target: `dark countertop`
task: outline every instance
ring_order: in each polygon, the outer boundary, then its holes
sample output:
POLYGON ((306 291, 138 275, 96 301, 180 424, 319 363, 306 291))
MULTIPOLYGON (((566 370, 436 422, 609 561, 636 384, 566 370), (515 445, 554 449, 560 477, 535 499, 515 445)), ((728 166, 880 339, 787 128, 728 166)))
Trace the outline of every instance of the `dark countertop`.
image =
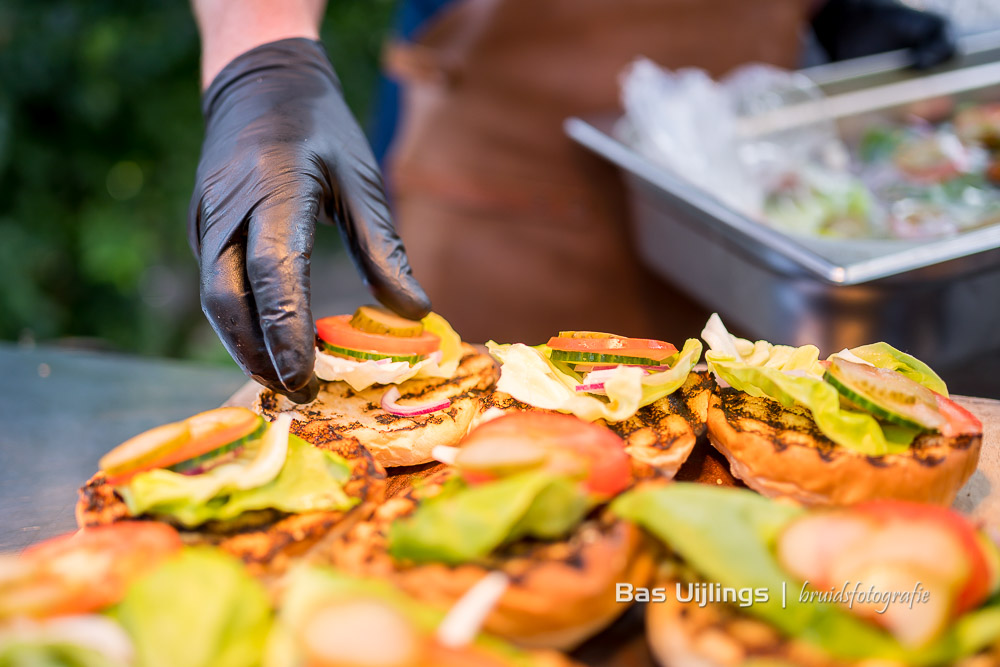
POLYGON ((114 354, 71 351, 41 346, 32 348, 0 343, 0 539, 0 552, 18 551, 32 542, 76 529, 73 513, 77 488, 95 472, 99 457, 118 443, 149 428, 218 406, 247 381, 236 367, 208 367, 185 362, 140 358, 114 354))

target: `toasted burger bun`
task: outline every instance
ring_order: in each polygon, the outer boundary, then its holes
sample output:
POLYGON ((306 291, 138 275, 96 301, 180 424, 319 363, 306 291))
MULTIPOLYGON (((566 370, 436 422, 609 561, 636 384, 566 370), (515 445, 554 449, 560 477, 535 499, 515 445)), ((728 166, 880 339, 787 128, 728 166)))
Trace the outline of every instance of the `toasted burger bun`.
POLYGON ((271 421, 281 412, 291 412, 296 417, 291 426, 292 433, 320 447, 335 447, 343 441, 355 441, 368 448, 378 463, 386 467, 419 465, 433 460, 430 453, 435 445, 455 445, 467 431, 478 407, 480 398, 493 387, 498 377, 498 368, 490 356, 477 352, 471 345, 463 344, 463 356, 454 377, 412 379, 398 385, 401 404, 429 402, 446 398, 451 401, 450 407, 436 412, 410 417, 393 415, 379 407, 387 386, 377 385, 356 393, 345 381, 321 383, 318 397, 309 404, 297 405, 281 395, 266 389, 262 390, 251 407, 271 421))
MULTIPOLYGON (((670 395, 639 409, 634 416, 620 422, 608 423, 601 419, 597 422, 607 426, 625 441, 625 450, 633 460, 633 472, 637 478, 661 477, 672 478, 691 453, 698 439, 705 434, 709 400, 715 383, 709 373, 691 372, 682 387, 670 395)), ((482 399, 478 419, 486 419, 500 412, 538 410, 544 412, 555 412, 550 410, 540 410, 520 401, 505 393, 493 391, 482 399)))
POLYGON ((337 541, 324 542, 322 557, 339 569, 360 575, 387 578, 416 598, 442 608, 449 608, 491 570, 501 570, 510 577, 510 585, 488 617, 483 629, 526 647, 569 650, 608 625, 628 607, 615 601, 615 584, 628 582, 642 587, 653 574, 655 552, 651 542, 635 526, 606 516, 585 522, 567 539, 555 542, 524 541, 508 546, 484 562, 450 566, 442 564, 413 565, 395 562, 389 554, 387 535, 393 520, 413 513, 420 499, 436 494, 450 473, 446 471, 425 481, 420 487, 395 496, 377 509, 371 520, 358 525, 337 541))
POLYGON ((755 490, 769 497, 788 497, 808 505, 845 505, 878 498, 892 498, 950 506, 961 488, 976 469, 981 447, 982 434, 947 437, 931 433, 920 435, 907 452, 881 456, 866 456, 838 446, 821 433, 806 409, 787 408, 772 399, 752 397, 731 387, 713 393, 708 413, 708 432, 711 443, 729 460, 733 474, 755 490))
MULTIPOLYGON (((212 521, 192 529, 176 525, 185 543, 193 545, 209 545, 217 547, 241 559, 255 576, 273 577, 285 572, 293 560, 304 555, 324 536, 345 532, 352 526, 370 516, 375 507, 384 498, 385 472, 364 448, 355 442, 337 452, 346 459, 351 469, 351 476, 344 486, 345 493, 360 501, 350 509, 342 511, 311 512, 291 515, 271 510, 247 512, 230 521, 212 521)), ((153 520, 149 517, 131 517, 123 499, 105 480, 104 474, 99 472, 80 489, 75 511, 77 523, 81 528, 128 520, 153 520)))

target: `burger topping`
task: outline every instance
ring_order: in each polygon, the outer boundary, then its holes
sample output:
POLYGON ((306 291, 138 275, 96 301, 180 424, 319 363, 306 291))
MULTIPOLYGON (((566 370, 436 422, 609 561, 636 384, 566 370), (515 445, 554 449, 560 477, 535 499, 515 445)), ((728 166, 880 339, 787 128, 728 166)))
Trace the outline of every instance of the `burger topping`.
MULTIPOLYGON (((395 355, 402 356, 423 357, 440 348, 440 339, 432 333, 421 330, 420 334, 403 337, 386 333, 375 333, 351 326, 352 318, 347 314, 319 319, 316 323, 317 333, 320 339, 337 350, 345 350, 372 355, 363 358, 390 358, 395 355)), ((346 356, 359 356, 349 354, 346 356)))
POLYGON ((182 543, 177 531, 167 525, 153 522, 120 522, 107 525, 87 528, 78 532, 50 539, 28 548, 20 557, 4 556, 0 563, 0 619, 16 616, 46 617, 94 612, 117 602, 122 598, 129 583, 181 549, 182 543))
POLYGON ((952 619, 981 605, 997 588, 996 570, 988 564, 997 560, 997 548, 980 537, 974 527, 962 516, 944 508, 900 501, 870 501, 848 509, 815 512, 789 523, 778 542, 778 558, 785 569, 818 590, 839 586, 845 581, 859 581, 876 585, 883 590, 911 590, 918 581, 927 592, 926 600, 914 605, 853 604, 848 609, 888 629, 902 644, 919 647, 941 634, 952 619))
POLYGON ((389 551, 395 558, 420 562, 463 563, 484 557, 502 545, 524 537, 559 539, 569 533, 595 505, 626 488, 631 483, 631 469, 621 439, 605 427, 589 424, 569 415, 526 412, 510 414, 481 424, 463 440, 453 459, 461 477, 449 479, 441 493, 423 501, 412 515, 393 523, 389 536, 389 551))
POLYGON ((935 430, 949 437, 966 432, 972 433, 981 432, 983 426, 976 418, 949 399, 892 370, 878 368, 872 365, 855 363, 841 359, 833 359, 823 378, 832 385, 849 401, 880 419, 902 426, 920 430, 935 430))
POLYGON ((201 413, 182 421, 160 426, 130 438, 100 459, 99 467, 108 476, 108 482, 115 485, 126 484, 135 474, 158 468, 165 468, 190 475, 203 472, 222 456, 240 449, 249 441, 260 438, 266 424, 260 416, 245 408, 225 407, 201 413))
POLYGON ((185 475, 163 468, 153 468, 135 474, 116 489, 125 501, 131 516, 151 515, 170 519, 182 525, 192 527, 210 520, 226 520, 234 518, 246 511, 268 509, 291 513, 348 509, 357 501, 345 493, 342 486, 351 476, 347 462, 335 454, 316 448, 289 434, 291 415, 283 414, 265 428, 262 436, 249 440, 235 456, 199 474, 185 475))
POLYGON ((399 416, 409 417, 432 413, 447 408, 451 405, 451 401, 446 398, 421 404, 402 406, 397 403, 400 397, 400 392, 398 386, 391 386, 383 395, 380 402, 382 409, 394 415, 399 416))
POLYGON ((314 370, 318 378, 327 381, 345 381, 357 392, 377 384, 398 384, 415 377, 450 377, 455 373, 462 355, 461 339, 444 319, 432 312, 417 323, 420 327, 420 331, 409 325, 404 326, 398 322, 412 322, 394 315, 381 316, 375 307, 362 307, 352 316, 344 315, 317 320, 318 348, 314 370))
POLYGON ((670 394, 680 388, 699 359, 702 348, 700 341, 689 339, 680 351, 668 343, 644 339, 631 339, 619 336, 574 338, 564 333, 550 340, 549 344, 532 347, 522 344, 501 345, 491 341, 486 344, 491 353, 501 364, 501 376, 496 389, 537 408, 572 414, 587 421, 603 419, 612 423, 631 418, 638 409, 670 394))
POLYGON ((385 308, 380 306, 365 305, 358 308, 350 321, 351 326, 362 331, 379 334, 386 334, 398 337, 413 337, 420 336, 425 330, 422 322, 401 317, 385 308))

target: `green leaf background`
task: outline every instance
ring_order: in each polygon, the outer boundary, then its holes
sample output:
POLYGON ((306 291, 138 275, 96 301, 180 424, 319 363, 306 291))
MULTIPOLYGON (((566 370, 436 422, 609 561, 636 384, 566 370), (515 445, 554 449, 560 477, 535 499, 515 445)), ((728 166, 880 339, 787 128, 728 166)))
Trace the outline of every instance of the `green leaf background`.
MULTIPOLYGON (((196 264, 186 241, 186 213, 203 131, 199 108, 199 48, 196 28, 187 1, 113 2, 109 0, 7 0, 0 9, 0 340, 77 341, 89 346, 138 353, 231 362, 205 321, 198 302, 196 264)), ((393 0, 331 0, 322 33, 353 110, 364 123, 372 107, 381 46, 394 9, 393 0)), ((337 233, 317 234, 317 254, 339 258, 341 251, 337 233)))

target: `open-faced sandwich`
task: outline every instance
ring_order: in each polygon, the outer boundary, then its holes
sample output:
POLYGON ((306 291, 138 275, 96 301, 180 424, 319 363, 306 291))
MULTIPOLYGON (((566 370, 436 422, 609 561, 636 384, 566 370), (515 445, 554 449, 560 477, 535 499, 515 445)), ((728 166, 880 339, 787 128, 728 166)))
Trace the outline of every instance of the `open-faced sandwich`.
POLYGON ((332 530, 341 530, 369 515, 374 505, 384 499, 385 473, 366 450, 357 443, 347 443, 339 453, 322 450, 289 433, 290 415, 281 415, 271 424, 247 408, 223 407, 155 428, 129 439, 100 460, 100 471, 81 489, 75 515, 81 528, 131 520, 157 520, 176 526, 187 544, 212 544, 242 559, 257 574, 277 574, 285 570, 291 558, 299 555, 332 530))
POLYGON ((184 548, 179 534, 167 525, 151 522, 125 522, 90 528, 33 546, 19 556, 0 555, 0 666, 147 667, 238 667, 259 663, 271 622, 271 612, 265 591, 234 558, 208 548, 184 548))
POLYGON ((1000 664, 1000 604, 997 597, 1000 563, 996 545, 958 513, 937 506, 892 500, 869 501, 852 507, 807 509, 765 498, 747 490, 678 483, 667 485, 647 485, 619 497, 610 508, 615 514, 638 523, 662 541, 669 551, 651 589, 620 588, 620 600, 646 600, 647 637, 657 661, 671 667, 734 667, 740 665, 778 667, 942 666, 974 667, 1000 664))
POLYGON ((699 341, 689 338, 679 352, 673 344, 650 339, 636 339, 605 333, 582 331, 564 331, 553 337, 545 345, 505 344, 487 343, 490 352, 501 364, 501 374, 495 392, 483 399, 480 418, 486 419, 500 411, 536 410, 572 414, 586 421, 606 424, 625 440, 627 452, 643 477, 650 467, 658 475, 672 477, 689 456, 698 438, 705 433, 708 404, 713 382, 707 373, 691 372, 700 357, 702 347, 699 341))
POLYGON ((605 427, 560 414, 517 412, 488 421, 472 430, 457 449, 436 450, 438 458, 453 458, 454 466, 428 478, 379 507, 371 520, 358 525, 341 539, 317 549, 317 553, 348 573, 386 578, 419 600, 447 609, 491 572, 503 572, 511 582, 485 619, 484 629, 526 647, 571 648, 609 624, 627 608, 614 600, 615 585, 623 582, 642 587, 652 573, 653 555, 637 527, 602 512, 603 503, 632 484, 629 461, 620 438, 605 427))
POLYGON ((709 347, 705 360, 725 387, 714 393, 708 413, 708 434, 713 445, 728 458, 734 475, 764 495, 790 497, 807 504, 848 504, 874 498, 893 498, 949 505, 977 467, 982 439, 982 425, 976 417, 949 398, 945 383, 924 363, 882 342, 838 352, 821 362, 816 346, 791 347, 741 339, 728 333, 717 315, 711 317, 702 335, 709 347))
POLYGON ((498 373, 492 359, 463 342, 445 320, 433 312, 419 321, 408 320, 376 306, 363 306, 354 313, 317 320, 317 349, 315 372, 321 383, 319 394, 313 402, 299 406, 279 394, 263 389, 253 408, 271 420, 283 412, 296 415, 291 432, 320 447, 340 447, 345 440, 365 445, 382 466, 410 466, 431 462, 430 450, 436 445, 453 445, 467 432, 481 397, 493 387, 498 373))
POLYGON ((505 584, 502 578, 486 581, 447 613, 420 603, 384 581, 351 576, 325 567, 301 567, 291 573, 279 605, 279 612, 268 642, 264 667, 511 667, 567 667, 573 663, 558 653, 521 650, 479 631, 482 614, 505 584))

